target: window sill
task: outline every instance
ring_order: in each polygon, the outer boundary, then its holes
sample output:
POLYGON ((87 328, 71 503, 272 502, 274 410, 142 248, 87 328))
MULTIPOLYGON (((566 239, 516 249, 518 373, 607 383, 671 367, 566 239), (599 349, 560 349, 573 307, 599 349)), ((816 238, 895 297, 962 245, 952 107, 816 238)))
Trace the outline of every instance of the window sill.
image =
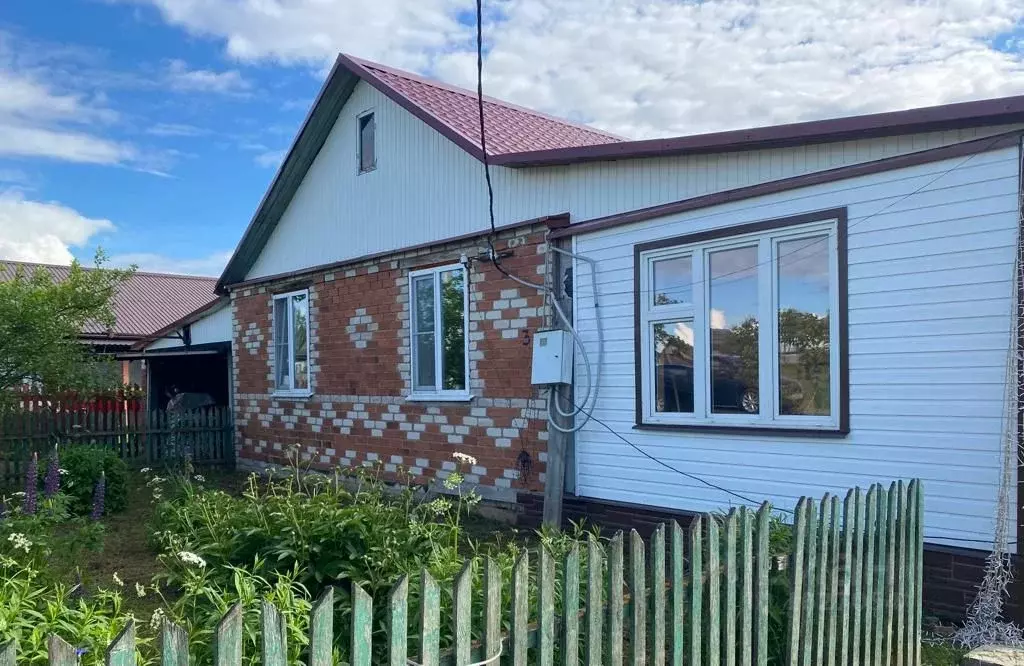
POLYGON ((297 399, 310 398, 314 392, 307 390, 300 390, 298 391, 275 391, 270 395, 274 398, 297 399))
POLYGON ((845 438, 849 433, 849 429, 834 427, 806 427, 755 425, 743 425, 693 424, 663 424, 641 423, 633 426, 633 430, 639 430, 673 432, 699 431, 732 434, 749 434, 781 436, 836 438, 845 438))
POLYGON ((422 393, 418 394, 411 394, 405 398, 405 402, 469 402, 473 400, 474 396, 468 393, 462 394, 427 394, 422 393))

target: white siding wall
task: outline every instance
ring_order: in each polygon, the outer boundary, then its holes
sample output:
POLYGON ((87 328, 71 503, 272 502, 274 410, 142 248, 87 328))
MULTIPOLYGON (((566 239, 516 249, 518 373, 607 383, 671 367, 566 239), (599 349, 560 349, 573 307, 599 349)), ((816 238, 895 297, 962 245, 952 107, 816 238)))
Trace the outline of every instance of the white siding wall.
MULTIPOLYGON (((252 279, 487 229, 487 209, 482 164, 368 84, 359 83, 287 210, 247 278, 252 279), (357 174, 357 116, 371 108, 376 114, 377 169, 367 174, 357 174)), ((661 158, 527 169, 494 168, 497 225, 513 223, 545 215, 569 212, 574 222, 789 176, 935 147, 1001 131, 1008 128, 986 128, 721 155, 661 158)))
MULTIPOLYGON (((232 338, 232 321, 231 308, 226 304, 216 310, 207 314, 192 324, 191 329, 191 341, 193 345, 223 342, 230 342, 232 338)), ((167 337, 156 340, 146 348, 147 351, 152 350, 180 348, 184 346, 183 342, 178 338, 167 337)))
MULTIPOLYGON (((1014 255, 1018 231, 1018 150, 999 151, 788 192, 577 237, 576 250, 598 261, 605 349, 602 383, 595 416, 655 457, 726 488, 792 508, 799 495, 818 495, 900 478, 922 477, 926 499, 926 536, 991 539, 1004 419, 1004 392, 1010 346, 1014 255), (850 435, 843 440, 703 433, 655 433, 634 430, 633 245, 658 238, 841 206, 849 206, 850 435), (953 169, 919 193, 903 198, 949 169, 953 169)), ((582 496, 690 510, 710 510, 730 506, 730 497, 649 461, 592 421, 577 438, 577 490, 582 496)), ((577 326, 593 351, 595 323, 588 272, 578 269, 577 326)))

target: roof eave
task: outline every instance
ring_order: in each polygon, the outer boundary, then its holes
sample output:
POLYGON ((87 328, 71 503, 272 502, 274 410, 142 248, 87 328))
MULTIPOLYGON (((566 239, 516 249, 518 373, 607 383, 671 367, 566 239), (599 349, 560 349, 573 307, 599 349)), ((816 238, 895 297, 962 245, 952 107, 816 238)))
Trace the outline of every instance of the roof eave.
POLYGON ((685 154, 701 154, 735 152, 818 144, 838 141, 873 138, 1024 122, 1024 95, 890 112, 748 129, 734 130, 690 136, 604 144, 571 148, 503 154, 492 158, 492 164, 517 168, 562 165, 574 163, 673 156, 685 154))

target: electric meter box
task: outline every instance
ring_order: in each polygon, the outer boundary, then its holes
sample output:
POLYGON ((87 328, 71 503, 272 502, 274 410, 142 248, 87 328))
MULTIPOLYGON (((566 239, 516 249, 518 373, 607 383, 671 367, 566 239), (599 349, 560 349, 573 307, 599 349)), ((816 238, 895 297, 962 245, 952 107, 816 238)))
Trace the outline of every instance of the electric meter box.
POLYGON ((562 330, 537 331, 533 339, 532 370, 531 380, 533 385, 570 384, 572 380, 573 362, 573 341, 568 331, 562 330))

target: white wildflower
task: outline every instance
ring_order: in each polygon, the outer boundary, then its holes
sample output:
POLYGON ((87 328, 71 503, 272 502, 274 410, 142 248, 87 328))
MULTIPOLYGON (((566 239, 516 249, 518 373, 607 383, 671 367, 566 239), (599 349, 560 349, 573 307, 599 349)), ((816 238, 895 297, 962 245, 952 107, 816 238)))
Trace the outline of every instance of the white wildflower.
POLYGON ((206 568, 206 561, 201 556, 189 551, 182 551, 177 554, 179 558, 183 563, 194 565, 200 568, 206 568))
POLYGON ((152 469, 148 467, 145 467, 140 470, 141 473, 146 474, 150 473, 152 470, 152 469))
POLYGON ((119 587, 124 587, 124 584, 125 585, 123 581, 119 576, 117 572, 114 572, 112 577, 114 584, 115 584, 119 587))
POLYGON ((13 548, 22 550, 26 553, 30 552, 31 547, 33 546, 33 542, 27 538, 23 533, 11 533, 7 540, 12 543, 13 548))
POLYGON ((12 493, 12 496, 17 497, 23 497, 25 496, 25 492, 21 491, 16 492, 12 493))
POLYGON ((454 452, 452 455, 453 458, 461 463, 472 465, 477 465, 477 459, 471 455, 460 452, 454 452))
POLYGON ((163 621, 166 615, 165 611, 161 608, 158 608, 154 610, 149 623, 151 629, 156 630, 160 629, 163 621))
POLYGON ((446 498, 438 498, 429 503, 429 507, 432 512, 438 515, 444 514, 452 509, 452 502, 446 498))
POLYGON ((60 476, 65 476, 70 474, 70 471, 66 469, 60 468, 58 470, 60 476))
POLYGON ((455 490, 462 484, 464 477, 458 472, 452 472, 443 480, 443 486, 449 490, 455 490))
POLYGON ((146 588, 142 585, 136 581, 135 586, 136 593, 139 598, 142 598, 146 596, 146 588))
POLYGON ((196 481, 200 483, 205 483, 206 480, 204 476, 199 474, 197 474, 192 478, 196 481))

